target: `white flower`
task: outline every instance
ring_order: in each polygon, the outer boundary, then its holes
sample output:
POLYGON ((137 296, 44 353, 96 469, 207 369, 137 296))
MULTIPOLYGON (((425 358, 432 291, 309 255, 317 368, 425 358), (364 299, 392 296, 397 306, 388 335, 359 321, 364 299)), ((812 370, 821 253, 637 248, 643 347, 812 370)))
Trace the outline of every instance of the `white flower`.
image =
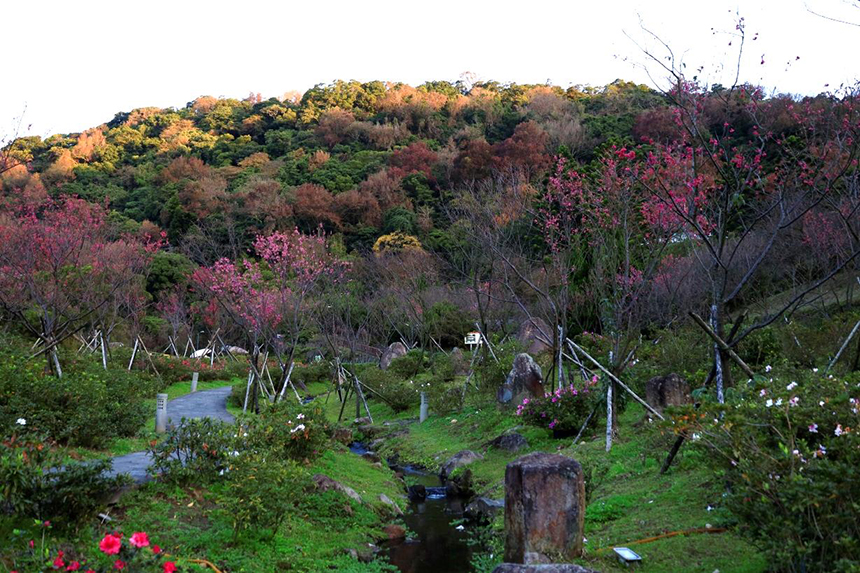
POLYGON ((836 428, 834 432, 835 436, 841 436, 844 432, 842 428, 841 424, 837 424, 836 428))
POLYGON ((815 423, 809 425, 808 429, 810 433, 818 433, 818 425, 815 423))
POLYGON ((817 373, 818 372, 818 368, 814 368, 812 369, 813 373, 817 373))
POLYGON ((781 406, 782 404, 782 400, 780 397, 775 403, 776 406, 781 406))
POLYGON ((454 529, 458 529, 456 530, 461 531, 465 530, 465 527, 463 525, 459 525, 454 529))
POLYGON ((766 389, 762 389, 760 392, 760 396, 762 397, 766 396, 767 392, 766 389))
POLYGON ((26 424, 26 419, 24 418, 19 418, 16 420, 16 424, 23 426, 27 425, 26 424))
POLYGON ((799 397, 795 396, 796 397, 792 397, 789 401, 789 403, 792 407, 797 406, 797 405, 799 402, 799 397))
POLYGON ((820 401, 819 404, 820 407, 822 407, 826 404, 825 403, 824 401, 820 401))
POLYGON ((294 433, 298 431, 301 431, 305 429, 305 425, 304 424, 300 424, 293 429, 292 429, 290 433, 294 433))
POLYGON ((788 385, 786 386, 786 390, 791 390, 798 386, 797 382, 793 381, 788 385))
POLYGON ((693 433, 692 436, 692 440, 694 441, 699 440, 701 436, 697 433, 693 433))
POLYGON ((766 402, 766 407, 771 407, 773 405, 773 401, 772 399, 768 399, 766 402))
POLYGON ((305 418, 304 414, 300 413, 295 417, 300 420, 305 418))
POLYGON ((767 365, 765 368, 765 372, 767 373, 771 372, 772 368, 772 366, 771 365, 767 365))

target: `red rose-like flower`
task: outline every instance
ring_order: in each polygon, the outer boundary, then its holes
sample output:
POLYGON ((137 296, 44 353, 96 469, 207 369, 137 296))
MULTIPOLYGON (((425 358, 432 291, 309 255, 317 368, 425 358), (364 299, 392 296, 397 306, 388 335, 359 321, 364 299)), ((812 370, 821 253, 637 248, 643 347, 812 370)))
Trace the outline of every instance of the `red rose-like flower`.
POLYGON ((115 561, 114 566, 115 569, 120 570, 124 569, 126 564, 121 560, 119 560, 119 559, 115 561))
POLYGON ((153 553, 155 554, 159 554, 161 551, 161 550, 160 546, 156 545, 153 545, 152 548, 153 553))
POLYGON ((99 544, 99 549, 104 553, 108 555, 114 555, 120 552, 121 544, 121 540, 117 535, 106 534, 99 544))
POLYGON ((78 571, 80 568, 80 563, 77 561, 72 561, 66 568, 67 571, 78 571))
POLYGON ((177 569, 175 563, 169 561, 164 563, 163 568, 163 573, 174 573, 177 569))
POLYGON ((59 569, 65 566, 65 562, 63 560, 61 556, 57 556, 53 563, 53 567, 56 569, 59 569))
POLYGON ((147 534, 144 532, 135 532, 129 540, 130 544, 137 548, 141 548, 149 546, 149 540, 147 534))

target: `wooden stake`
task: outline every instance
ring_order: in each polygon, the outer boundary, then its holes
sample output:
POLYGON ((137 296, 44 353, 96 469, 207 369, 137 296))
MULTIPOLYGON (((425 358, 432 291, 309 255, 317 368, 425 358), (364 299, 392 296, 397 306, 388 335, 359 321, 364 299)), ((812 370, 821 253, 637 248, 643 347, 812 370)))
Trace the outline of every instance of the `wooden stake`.
POLYGON ((135 338, 132 355, 131 356, 127 370, 131 370, 135 359, 138 347, 138 340, 139 339, 135 338))
POLYGON ((566 338, 567 342, 586 357, 612 380, 618 384, 649 411, 661 420, 665 420, 664 416, 657 411, 644 400, 638 396, 635 392, 592 357, 583 349, 571 340, 572 339, 566 338))
POLYGON ((835 364, 838 360, 840 356, 856 333, 860 325, 860 320, 855 325, 835 356, 828 365, 823 373, 827 373, 835 364))
POLYGON ((714 341, 744 372, 751 379, 755 377, 755 375, 751 368, 733 351, 729 345, 718 336, 703 319, 693 312, 689 312, 690 315, 694 320, 714 341))

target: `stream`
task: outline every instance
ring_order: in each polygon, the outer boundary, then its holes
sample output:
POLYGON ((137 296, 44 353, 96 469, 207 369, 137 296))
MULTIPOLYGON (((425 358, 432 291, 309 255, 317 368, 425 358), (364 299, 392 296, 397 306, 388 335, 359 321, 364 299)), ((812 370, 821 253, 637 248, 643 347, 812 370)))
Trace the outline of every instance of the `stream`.
MULTIPOLYGON (((404 514, 403 519, 407 527, 412 533, 407 539, 383 543, 391 563, 403 573, 465 573, 471 570, 472 547, 468 543, 468 532, 464 529, 458 530, 454 521, 463 518, 464 500, 447 496, 445 488, 438 476, 415 466, 397 467, 402 472, 407 486, 422 485, 426 488, 426 498, 422 501, 410 500, 404 514)), ((361 455, 369 451, 363 444, 355 443, 350 448, 351 452, 361 455)))

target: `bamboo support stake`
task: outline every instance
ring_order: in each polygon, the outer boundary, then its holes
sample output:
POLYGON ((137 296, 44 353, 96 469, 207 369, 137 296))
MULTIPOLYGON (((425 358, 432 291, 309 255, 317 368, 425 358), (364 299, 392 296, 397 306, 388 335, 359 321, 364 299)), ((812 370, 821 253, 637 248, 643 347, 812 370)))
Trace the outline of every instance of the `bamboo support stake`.
POLYGON ((755 374, 750 368, 731 348, 728 344, 719 337, 703 319, 693 312, 690 312, 690 315, 694 320, 714 341, 744 372, 750 379, 754 378, 755 374))
POLYGON ((127 370, 131 370, 135 359, 138 347, 139 342, 137 338, 135 338, 132 354, 129 363, 127 370))
POLYGON ((835 364, 856 333, 860 325, 860 320, 855 325, 835 356, 828 365, 823 373, 827 373, 835 364))
POLYGON ((594 364, 599 369, 608 376, 610 379, 618 384, 649 411, 661 420, 665 420, 664 416, 657 411, 625 384, 586 352, 585 350, 568 338, 567 337, 567 342, 575 348, 578 352, 582 354, 594 364))

